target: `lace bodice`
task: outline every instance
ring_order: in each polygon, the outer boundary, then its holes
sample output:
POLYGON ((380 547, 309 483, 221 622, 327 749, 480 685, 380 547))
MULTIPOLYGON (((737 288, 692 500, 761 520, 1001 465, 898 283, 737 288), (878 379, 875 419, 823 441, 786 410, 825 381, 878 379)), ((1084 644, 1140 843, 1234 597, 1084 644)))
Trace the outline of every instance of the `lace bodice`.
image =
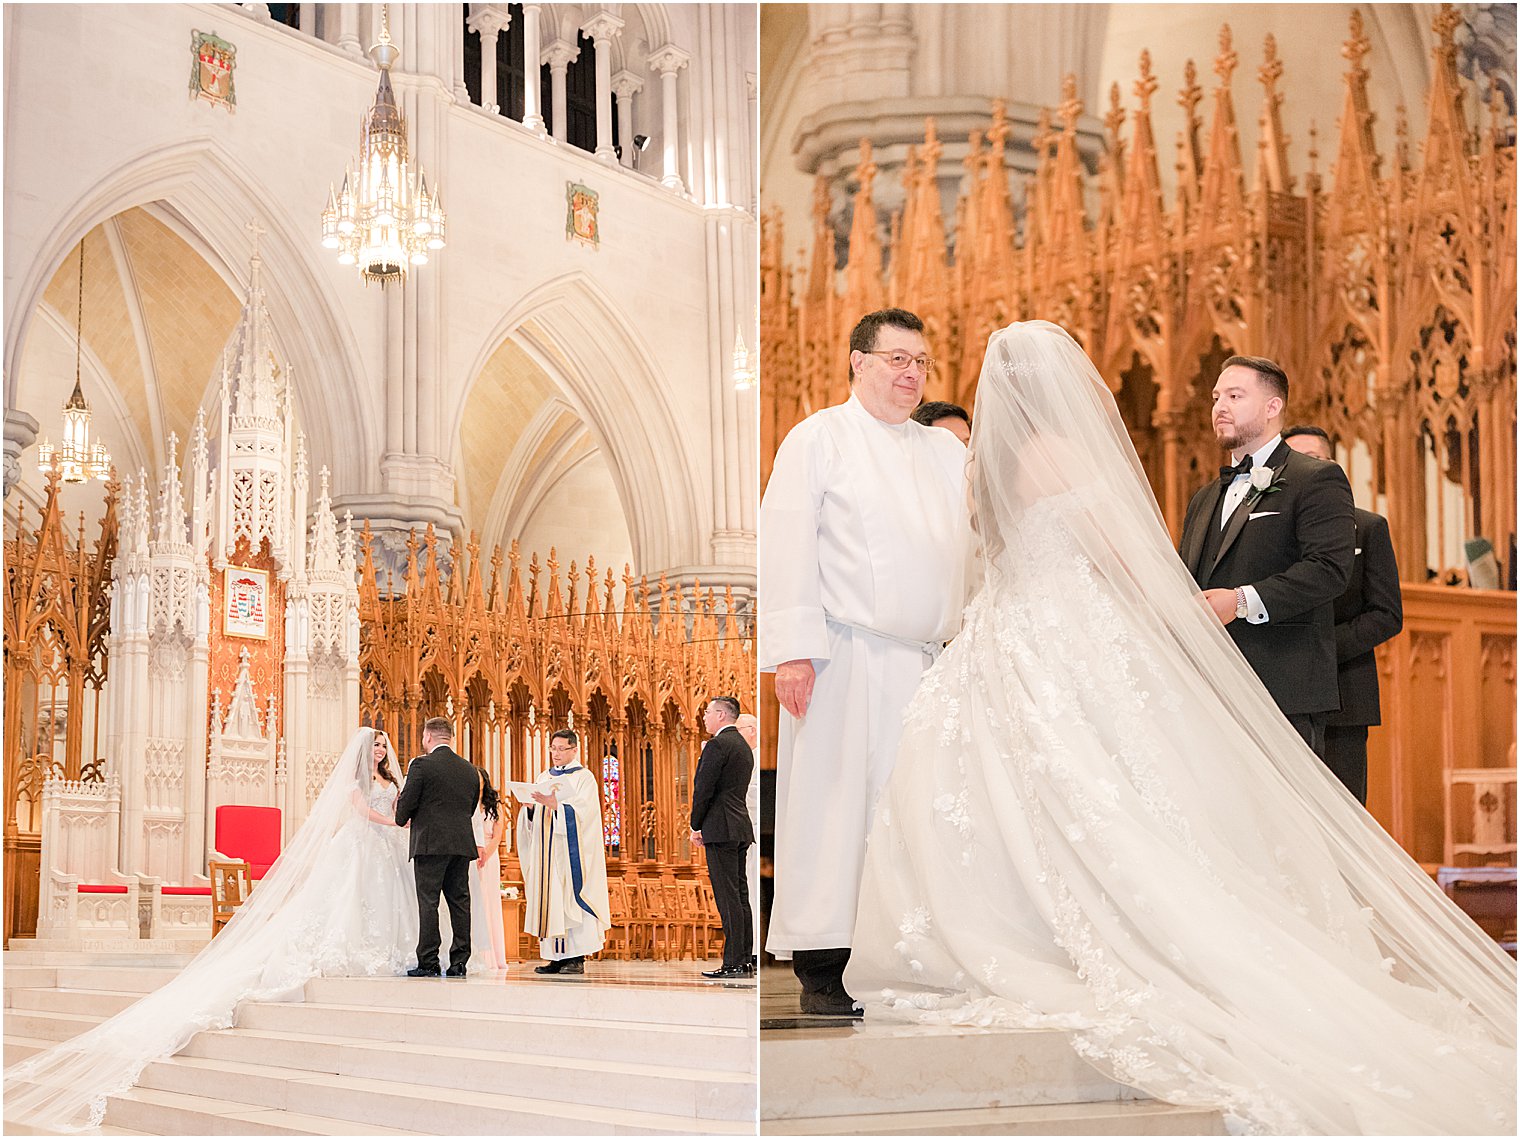
POLYGON ((399 789, 388 781, 376 780, 371 782, 367 799, 368 807, 380 813, 393 816, 399 789))

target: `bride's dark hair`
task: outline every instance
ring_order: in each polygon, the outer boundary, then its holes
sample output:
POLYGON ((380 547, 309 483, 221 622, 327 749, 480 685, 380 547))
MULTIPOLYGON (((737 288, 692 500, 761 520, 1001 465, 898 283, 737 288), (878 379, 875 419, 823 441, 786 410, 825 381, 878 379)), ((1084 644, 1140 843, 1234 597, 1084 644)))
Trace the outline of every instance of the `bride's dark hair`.
POLYGON ((499 817, 501 798, 499 793, 494 787, 485 769, 477 765, 482 778, 482 790, 480 803, 483 815, 487 819, 493 820, 499 817))
POLYGON ((399 784, 389 767, 390 753, 389 739, 382 730, 375 729, 371 744, 373 748, 373 740, 384 740, 386 744, 386 754, 375 768, 376 772, 381 778, 399 788, 399 784))

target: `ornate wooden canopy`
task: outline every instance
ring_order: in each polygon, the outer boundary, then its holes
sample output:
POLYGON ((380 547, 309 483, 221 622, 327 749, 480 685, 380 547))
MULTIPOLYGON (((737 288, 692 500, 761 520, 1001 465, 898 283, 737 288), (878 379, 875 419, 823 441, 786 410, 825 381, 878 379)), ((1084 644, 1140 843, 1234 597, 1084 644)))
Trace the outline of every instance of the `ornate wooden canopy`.
POLYGON ((688 841, 690 786, 702 740, 699 717, 708 698, 735 694, 745 707, 753 707, 756 679, 751 624, 735 614, 732 590, 681 593, 662 577, 656 586, 623 570, 621 605, 611 569, 600 579, 592 558, 581 572, 573 561, 564 577, 553 549, 544 568, 533 556, 523 577, 516 542, 504 558, 499 546, 486 562, 473 533, 451 574, 440 571, 436 535, 430 529, 409 539, 405 580, 382 593, 366 532, 361 581, 361 720, 391 730, 399 753, 412 756, 419 748, 422 722, 433 714, 451 718, 469 757, 487 767, 494 780, 531 780, 547 763, 547 736, 556 729, 574 727, 581 737, 583 758, 604 786, 604 823, 610 862, 651 873, 687 872, 701 860, 688 841))
POLYGON ((829 184, 820 178, 806 270, 787 265, 780 217, 768 214, 762 226, 763 476, 785 431, 807 414, 844 398, 848 332, 860 314, 897 303, 925 318, 932 353, 948 365, 933 374, 926 396, 971 405, 988 334, 1014 320, 1040 318, 1060 323, 1082 343, 1115 393, 1169 525, 1178 532, 1187 498, 1218 460, 1207 403, 1221 360, 1233 353, 1271 356, 1284 365, 1294 385, 1289 417, 1323 425, 1386 504, 1401 570, 1408 581, 1459 568, 1449 557, 1453 537, 1488 536, 1503 558, 1515 529, 1516 189, 1513 130, 1496 91, 1471 119, 1456 68, 1455 9, 1446 4, 1436 19, 1426 138, 1415 159, 1401 110, 1394 155, 1378 153, 1368 98, 1370 46, 1358 11, 1351 16, 1338 143, 1327 179, 1319 174, 1317 138, 1302 181, 1291 172, 1281 113, 1284 68, 1268 35, 1260 68, 1262 136, 1250 171, 1240 153, 1232 80, 1240 60, 1224 27, 1206 121, 1197 73, 1190 62, 1177 98, 1184 112, 1171 205, 1165 202, 1150 107, 1160 84, 1142 52, 1131 114, 1114 86, 1106 116, 1108 148, 1095 177, 1079 161, 1076 124, 1084 109, 1069 78, 1061 105, 1045 115, 1034 138, 1039 167, 1022 186, 1022 213, 1017 216, 1004 159, 1010 128, 1002 103, 994 103, 987 131, 972 133, 956 215, 948 224, 939 201, 940 142, 932 119, 904 169, 904 209, 891 220, 885 249, 872 192, 876 174, 869 140, 862 140, 846 263, 836 270, 829 184))

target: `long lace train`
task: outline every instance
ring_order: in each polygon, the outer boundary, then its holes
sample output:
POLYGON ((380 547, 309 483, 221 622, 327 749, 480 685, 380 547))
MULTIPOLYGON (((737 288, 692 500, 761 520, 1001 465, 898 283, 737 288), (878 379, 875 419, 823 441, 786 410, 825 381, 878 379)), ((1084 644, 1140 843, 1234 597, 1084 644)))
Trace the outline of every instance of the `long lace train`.
MULTIPOLYGON (((147 1065, 176 1053, 199 1031, 231 1026, 238 1002, 290 999, 315 976, 396 975, 415 962, 417 911, 403 830, 371 820, 367 811, 393 813, 396 788, 371 778, 372 730, 365 727, 349 742, 301 829, 223 931, 171 981, 98 1026, 5 1070, 5 1119, 57 1131, 76 1131, 100 1126, 109 1097, 134 1085, 147 1065)), ((398 770, 392 753, 389 770, 398 770)))
POLYGON ((1195 588, 1172 551, 1106 390, 1068 336, 1043 331, 992 345, 979 389, 973 455, 986 579, 957 637, 927 674, 908 711, 897 768, 876 810, 846 986, 875 1014, 957 1024, 1066 1028, 1080 1053, 1116 1078, 1170 1103, 1220 1107, 1235 1130, 1293 1134, 1515 1133, 1515 976, 1513 963, 1433 885, 1302 744, 1218 626, 1195 601, 1195 588))

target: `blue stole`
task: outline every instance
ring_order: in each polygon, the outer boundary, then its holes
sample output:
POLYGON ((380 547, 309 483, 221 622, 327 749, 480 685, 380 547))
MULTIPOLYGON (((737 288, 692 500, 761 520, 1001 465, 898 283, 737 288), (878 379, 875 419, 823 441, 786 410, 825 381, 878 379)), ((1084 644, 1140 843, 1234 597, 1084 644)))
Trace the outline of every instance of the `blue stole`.
MULTIPOLYGON (((596 912, 580 897, 583 885, 583 872, 580 854, 578 830, 574 808, 569 803, 561 804, 565 813, 567 824, 566 838, 572 876, 573 893, 576 901, 580 908, 593 917, 597 917, 596 912)), ((560 767, 549 767, 548 774, 555 776, 564 775, 582 769, 579 764, 560 767)))

